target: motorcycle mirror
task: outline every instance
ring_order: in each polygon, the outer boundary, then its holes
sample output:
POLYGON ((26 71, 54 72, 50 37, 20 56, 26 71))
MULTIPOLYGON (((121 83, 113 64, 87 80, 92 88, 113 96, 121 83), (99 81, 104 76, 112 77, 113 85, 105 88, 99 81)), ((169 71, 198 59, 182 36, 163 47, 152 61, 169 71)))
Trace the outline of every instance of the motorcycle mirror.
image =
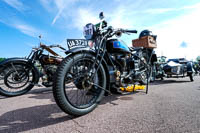
POLYGON ((39 35, 39 44, 40 42, 39 47, 41 46, 41 41, 42 35, 39 35))
POLYGON ((104 17, 103 12, 100 12, 99 17, 101 21, 104 17))
POLYGON ((121 38, 122 32, 118 31, 119 32, 116 32, 115 36, 119 38, 120 36, 121 38))

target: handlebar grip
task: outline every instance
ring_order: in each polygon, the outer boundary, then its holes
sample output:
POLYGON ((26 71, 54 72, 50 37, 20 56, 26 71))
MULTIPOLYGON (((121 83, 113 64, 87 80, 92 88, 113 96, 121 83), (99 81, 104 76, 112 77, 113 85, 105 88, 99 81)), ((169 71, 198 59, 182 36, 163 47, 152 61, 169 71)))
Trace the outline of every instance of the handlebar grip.
POLYGON ((125 32, 133 33, 137 33, 137 30, 125 30, 125 32))
POLYGON ((50 48, 57 47, 57 45, 49 45, 50 48))
POLYGON ((60 46, 59 47, 59 48, 66 51, 66 49, 60 46))

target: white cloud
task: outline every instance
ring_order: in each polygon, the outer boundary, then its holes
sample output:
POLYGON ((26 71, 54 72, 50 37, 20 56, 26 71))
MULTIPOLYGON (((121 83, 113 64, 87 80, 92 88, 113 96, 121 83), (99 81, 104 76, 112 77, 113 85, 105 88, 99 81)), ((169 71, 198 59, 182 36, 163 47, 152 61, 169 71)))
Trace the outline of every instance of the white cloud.
POLYGON ((19 11, 23 11, 28 8, 20 1, 18 0, 3 0, 3 1, 12 7, 19 11))
POLYGON ((27 35, 32 37, 36 37, 41 34, 41 32, 35 28, 31 26, 24 24, 14 24, 13 27, 14 27, 23 33, 27 35))
MULTIPOLYGON (((126 4, 123 5, 124 1, 117 7, 115 7, 115 10, 110 10, 110 12, 106 11, 105 16, 109 23, 108 24, 113 26, 116 28, 126 28, 143 29, 150 28, 154 33, 158 35, 158 46, 157 51, 160 56, 162 53, 170 58, 186 57, 190 59, 195 58, 200 52, 200 46, 197 44, 200 42, 200 38, 198 33, 200 30, 199 21, 198 17, 200 13, 200 3, 198 4, 176 8, 151 8, 148 3, 144 3, 143 1, 139 1, 133 4, 132 0, 128 2, 126 0, 126 4), (182 14, 182 16, 177 17, 173 19, 163 22, 154 26, 149 25, 148 22, 146 22, 149 17, 151 17, 147 15, 157 14, 161 14, 169 12, 175 12, 178 11, 187 11, 188 14, 182 14), (184 41, 188 44, 188 48, 179 48, 180 44, 184 41), (147 7, 146 10, 137 10, 141 5, 147 7), (143 16, 140 16, 142 12, 143 16), (151 27, 147 27, 148 25, 151 27)), ((53 2, 57 10, 56 14, 51 24, 55 24, 60 17, 64 18, 64 20, 72 22, 67 24, 68 25, 81 31, 82 31, 84 25, 88 23, 95 23, 99 22, 98 14, 97 9, 91 8, 91 6, 85 7, 86 8, 75 6, 73 8, 73 4, 79 0, 72 1, 74 0, 63 1, 65 0, 40 0, 46 5, 51 5, 53 2)), ((161 21, 160 19, 157 23, 161 21)))
POLYGON ((130 20, 131 16, 133 17, 133 16, 128 14, 127 8, 126 8, 122 6, 118 7, 115 12, 111 13, 112 14, 107 17, 110 19, 109 24, 116 28, 132 28, 134 24, 132 20, 130 20))
POLYGON ((54 18, 52 22, 52 25, 55 24, 55 23, 57 20, 61 15, 67 4, 67 1, 63 0, 56 0, 53 2, 55 2, 57 9, 58 7, 58 12, 54 18))
POLYGON ((199 13, 200 15, 200 4, 199 7, 195 9, 190 13, 184 15, 167 21, 161 24, 153 26, 152 29, 158 36, 158 47, 157 51, 159 55, 163 54, 168 57, 171 58, 185 57, 189 59, 195 59, 199 54, 200 56, 200 44, 199 46, 200 39, 199 34, 200 28, 199 23, 200 25, 199 13), (188 47, 186 48, 180 48, 180 45, 183 41, 187 43, 188 47))
POLYGON ((50 12, 52 8, 51 6, 52 0, 40 0, 41 5, 47 10, 50 12))
POLYGON ((32 37, 37 37, 41 34, 44 34, 44 32, 40 30, 35 28, 35 27, 29 25, 22 21, 15 19, 9 18, 11 19, 4 20, 0 20, 1 23, 5 23, 4 24, 14 28, 18 30, 24 34, 32 37))
POLYGON ((68 9, 69 7, 68 12, 70 8, 71 10, 70 6, 71 6, 76 2, 80 0, 40 0, 41 5, 47 10, 47 11, 52 12, 56 10, 56 14, 53 19, 51 24, 54 25, 59 18, 64 14, 64 17, 66 13, 64 11, 67 7, 68 9))
MULTIPOLYGON (((130 20, 130 16, 127 12, 126 8, 121 6, 120 6, 113 12, 107 13, 109 12, 104 12, 105 19, 108 23, 108 26, 113 26, 115 28, 132 28, 134 24, 134 22, 130 20)), ((95 24, 100 22, 99 15, 100 12, 98 12, 90 8, 77 8, 75 12, 72 17, 72 22, 73 20, 72 26, 82 31, 84 26, 88 23, 92 23, 95 24)))
POLYGON ((52 22, 52 25, 54 25, 58 19, 62 16, 63 11, 67 8, 71 9, 70 8, 70 6, 71 6, 76 2, 79 0, 66 0, 68 1, 64 0, 54 0, 54 2, 58 10, 58 11, 52 22))
POLYGON ((80 8, 76 10, 78 11, 74 14, 75 16, 73 18, 73 27, 74 27, 82 31, 83 30, 83 26, 84 26, 88 23, 92 23, 94 24, 99 22, 98 15, 93 12, 92 10, 83 8, 80 8))
POLYGON ((159 8, 149 9, 142 11, 143 13, 156 14, 160 14, 168 12, 181 11, 182 10, 195 9, 199 7, 200 5, 200 3, 197 4, 188 6, 186 6, 178 8, 159 8))
POLYGON ((146 13, 155 14, 159 14, 171 11, 174 11, 178 9, 172 8, 157 8, 155 9, 149 9, 142 12, 146 13))

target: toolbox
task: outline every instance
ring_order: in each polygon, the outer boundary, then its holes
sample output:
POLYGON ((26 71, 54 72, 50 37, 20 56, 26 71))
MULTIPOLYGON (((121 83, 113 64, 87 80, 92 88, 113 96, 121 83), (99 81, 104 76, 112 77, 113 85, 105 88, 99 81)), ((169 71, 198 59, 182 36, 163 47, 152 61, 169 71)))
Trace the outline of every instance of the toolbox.
POLYGON ((154 37, 152 36, 144 36, 138 39, 132 40, 132 45, 133 47, 137 47, 152 48, 157 48, 157 43, 154 37))

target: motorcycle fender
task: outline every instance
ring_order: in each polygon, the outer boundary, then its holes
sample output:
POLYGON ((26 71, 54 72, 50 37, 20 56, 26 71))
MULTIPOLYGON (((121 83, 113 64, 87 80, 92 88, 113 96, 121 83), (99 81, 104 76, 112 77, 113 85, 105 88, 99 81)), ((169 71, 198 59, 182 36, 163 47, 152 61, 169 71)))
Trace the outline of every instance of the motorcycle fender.
POLYGON ((11 64, 12 62, 19 63, 27 64, 31 67, 32 67, 33 70, 35 74, 36 80, 35 79, 36 82, 34 83, 38 83, 39 81, 39 70, 33 65, 35 64, 30 63, 27 59, 23 58, 10 58, 6 59, 1 62, 0 63, 0 68, 2 68, 6 67, 6 66, 11 64))
MULTIPOLYGON (((67 51, 64 53, 68 56, 64 57, 66 58, 75 54, 82 53, 89 53, 95 56, 96 56, 96 54, 94 50, 88 47, 76 47, 78 48, 74 48, 67 51)), ((110 90, 110 78, 109 71, 107 63, 103 57, 102 64, 105 70, 106 76, 106 80, 107 78, 106 83, 106 90, 110 90)))
POLYGON ((154 64, 152 63, 157 62, 157 55, 156 54, 152 54, 151 63, 154 64))
POLYGON ((76 47, 71 49, 70 49, 66 51, 65 52, 66 55, 68 55, 81 52, 88 51, 93 51, 94 53, 94 50, 93 50, 88 47, 76 47))

